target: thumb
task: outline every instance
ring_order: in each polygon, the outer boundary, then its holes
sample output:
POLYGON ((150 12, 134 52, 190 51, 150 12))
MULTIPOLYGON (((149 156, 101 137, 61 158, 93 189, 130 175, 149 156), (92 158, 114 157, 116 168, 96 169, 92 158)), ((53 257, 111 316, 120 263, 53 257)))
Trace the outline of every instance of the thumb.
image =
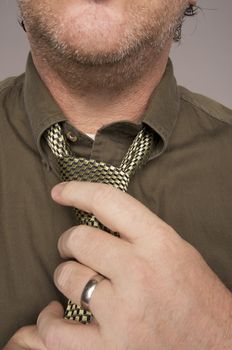
POLYGON ((36 326, 27 326, 18 330, 9 341, 3 349, 4 350, 47 350, 39 335, 38 331, 36 326))

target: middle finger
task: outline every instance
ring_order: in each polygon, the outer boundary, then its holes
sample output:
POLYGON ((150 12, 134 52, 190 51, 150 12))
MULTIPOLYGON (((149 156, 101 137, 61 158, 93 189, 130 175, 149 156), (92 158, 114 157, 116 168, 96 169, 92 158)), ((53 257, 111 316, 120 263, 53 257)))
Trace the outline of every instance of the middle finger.
POLYGON ((74 258, 84 265, 96 271, 110 279, 114 283, 118 280, 122 281, 122 270, 125 274, 125 268, 129 265, 132 248, 132 244, 124 240, 114 236, 104 231, 84 225, 80 225, 72 228, 61 235, 58 244, 58 248, 63 258, 74 258))

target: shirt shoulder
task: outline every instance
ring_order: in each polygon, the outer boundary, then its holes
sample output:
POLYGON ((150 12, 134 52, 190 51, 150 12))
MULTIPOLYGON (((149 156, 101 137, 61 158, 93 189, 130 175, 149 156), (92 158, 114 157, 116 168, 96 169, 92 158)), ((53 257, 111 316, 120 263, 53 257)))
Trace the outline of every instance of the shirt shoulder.
POLYGON ((186 88, 181 86, 178 86, 179 90, 181 102, 185 104, 189 104, 197 113, 199 117, 208 117, 218 121, 219 122, 223 122, 227 124, 232 126, 232 111, 231 109, 212 99, 203 95, 196 93, 192 92, 186 88))
POLYGON ((17 90, 20 89, 24 81, 25 74, 24 73, 18 76, 9 77, 0 82, 0 100, 2 100, 2 98, 13 90, 17 90))

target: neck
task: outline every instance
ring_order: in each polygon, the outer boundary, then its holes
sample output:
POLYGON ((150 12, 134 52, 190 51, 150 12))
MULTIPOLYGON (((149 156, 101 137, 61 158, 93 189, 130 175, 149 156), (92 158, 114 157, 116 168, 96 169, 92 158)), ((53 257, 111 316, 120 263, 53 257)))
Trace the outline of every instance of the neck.
POLYGON ((35 66, 40 76, 64 114, 67 120, 75 127, 85 133, 95 133, 103 126, 111 123, 125 120, 135 123, 139 123, 154 90, 159 83, 164 73, 167 63, 171 43, 169 41, 161 54, 154 62, 141 79, 120 93, 113 94, 109 92, 104 91, 104 93, 99 92, 81 93, 81 91, 71 92, 66 85, 49 65, 32 50, 32 55, 35 66))

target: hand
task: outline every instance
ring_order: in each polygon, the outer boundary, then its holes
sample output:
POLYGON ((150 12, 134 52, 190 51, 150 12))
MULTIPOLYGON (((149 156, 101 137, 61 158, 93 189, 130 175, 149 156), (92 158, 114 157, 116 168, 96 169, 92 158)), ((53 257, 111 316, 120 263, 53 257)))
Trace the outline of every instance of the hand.
POLYGON ((22 328, 18 330, 5 346, 2 350, 47 350, 38 333, 38 330, 36 326, 28 326, 22 328))
POLYGON ((59 290, 74 302, 80 305, 80 297, 86 282, 98 272, 107 278, 98 284, 93 294, 90 306, 96 321, 89 325, 78 324, 62 319, 63 311, 59 305, 55 303, 48 306, 40 315, 38 321, 39 334, 49 350, 104 350, 185 350, 232 349, 232 296, 206 264, 198 252, 186 242, 170 227, 140 203, 127 194, 106 185, 89 183, 70 182, 56 186, 52 193, 53 199, 61 204, 75 207, 94 214, 105 226, 120 234, 120 239, 100 230, 86 226, 73 227, 61 236, 58 246, 62 257, 76 259, 61 264, 55 272, 54 280, 59 290))

